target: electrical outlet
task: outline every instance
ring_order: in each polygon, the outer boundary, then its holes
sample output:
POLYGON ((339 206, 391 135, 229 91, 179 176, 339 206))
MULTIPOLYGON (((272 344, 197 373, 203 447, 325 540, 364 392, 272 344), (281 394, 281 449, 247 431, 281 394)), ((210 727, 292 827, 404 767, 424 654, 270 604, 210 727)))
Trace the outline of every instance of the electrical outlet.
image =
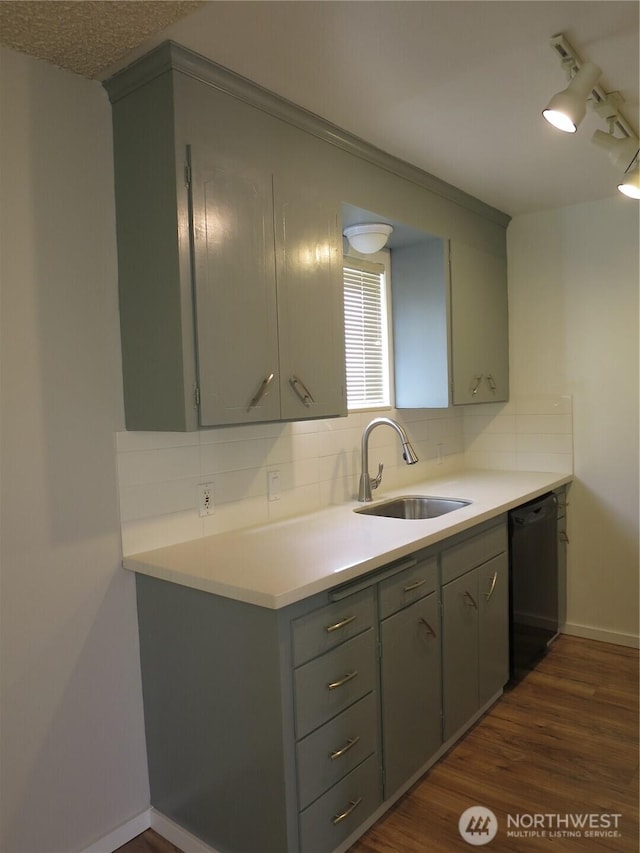
POLYGON ((198 485, 198 496, 199 516, 202 517, 211 515, 215 512, 213 489, 213 483, 204 483, 198 485))

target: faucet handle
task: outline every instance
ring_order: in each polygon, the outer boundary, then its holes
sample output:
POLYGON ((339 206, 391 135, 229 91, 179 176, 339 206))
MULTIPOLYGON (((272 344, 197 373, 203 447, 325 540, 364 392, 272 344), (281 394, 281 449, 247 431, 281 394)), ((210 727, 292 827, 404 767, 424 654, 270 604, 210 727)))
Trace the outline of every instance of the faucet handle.
POLYGON ((371 481, 371 488, 374 489, 378 488, 382 480, 383 467, 384 467, 382 463, 379 463, 377 476, 371 481))

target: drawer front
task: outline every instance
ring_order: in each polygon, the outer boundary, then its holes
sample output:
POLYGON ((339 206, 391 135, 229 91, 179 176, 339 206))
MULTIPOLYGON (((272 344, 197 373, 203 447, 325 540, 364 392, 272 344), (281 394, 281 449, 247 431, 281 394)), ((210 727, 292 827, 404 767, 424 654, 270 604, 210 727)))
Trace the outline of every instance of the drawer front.
POLYGON ((354 637, 374 624, 374 588, 371 587, 292 621, 294 667, 298 666, 331 649, 348 639, 354 637))
POLYGON ((324 655, 298 668, 294 673, 295 712, 297 739, 301 738, 347 708, 357 700, 373 690, 375 682, 375 646, 373 629, 369 630, 346 642, 324 655))
POLYGON ((507 549, 507 526, 505 521, 476 535, 465 539, 458 544, 444 550, 442 554, 442 583, 445 584, 488 560, 507 549))
POLYGON ((404 607, 424 597, 437 589, 438 585, 438 565, 436 556, 419 562, 414 566, 399 573, 379 583, 379 596, 380 618, 384 619, 404 607))
POLYGON ((374 754, 300 814, 301 853, 331 853, 381 804, 381 787, 377 756, 374 754))
POLYGON ((338 716, 299 742, 297 748, 298 784, 300 809, 304 809, 325 791, 337 782, 376 750, 378 725, 376 709, 377 701, 377 693, 373 692, 364 697, 338 716))

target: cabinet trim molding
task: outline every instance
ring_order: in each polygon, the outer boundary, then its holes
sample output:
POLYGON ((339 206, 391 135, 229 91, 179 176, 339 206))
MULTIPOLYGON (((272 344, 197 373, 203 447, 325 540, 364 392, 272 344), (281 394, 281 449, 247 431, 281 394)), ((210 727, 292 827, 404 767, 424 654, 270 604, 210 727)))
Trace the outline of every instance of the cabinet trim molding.
POLYGON ((172 41, 167 41, 110 78, 102 82, 113 104, 143 84, 170 70, 181 72, 268 113, 354 155, 418 185, 505 228, 511 220, 510 216, 424 170, 386 152, 316 114, 262 87, 248 79, 172 41))

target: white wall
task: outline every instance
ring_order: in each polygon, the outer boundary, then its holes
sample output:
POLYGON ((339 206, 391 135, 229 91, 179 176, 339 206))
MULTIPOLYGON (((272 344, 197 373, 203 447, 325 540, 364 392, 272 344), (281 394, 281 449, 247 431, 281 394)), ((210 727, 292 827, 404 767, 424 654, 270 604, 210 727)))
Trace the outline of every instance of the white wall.
POLYGON ((639 205, 622 197, 514 218, 508 229, 511 387, 514 394, 569 394, 573 396, 575 481, 571 488, 569 513, 568 630, 587 636, 633 642, 638 636, 639 410, 638 292, 639 288, 639 205))
POLYGON ((143 726, 133 577, 122 570, 117 497, 114 434, 122 425, 110 108, 102 86, 3 48, 0 53, 1 132, 0 189, 2 365, 1 456, 2 471, 1 538, 0 849, 8 853, 66 853, 83 848, 147 808, 149 801, 143 726))

